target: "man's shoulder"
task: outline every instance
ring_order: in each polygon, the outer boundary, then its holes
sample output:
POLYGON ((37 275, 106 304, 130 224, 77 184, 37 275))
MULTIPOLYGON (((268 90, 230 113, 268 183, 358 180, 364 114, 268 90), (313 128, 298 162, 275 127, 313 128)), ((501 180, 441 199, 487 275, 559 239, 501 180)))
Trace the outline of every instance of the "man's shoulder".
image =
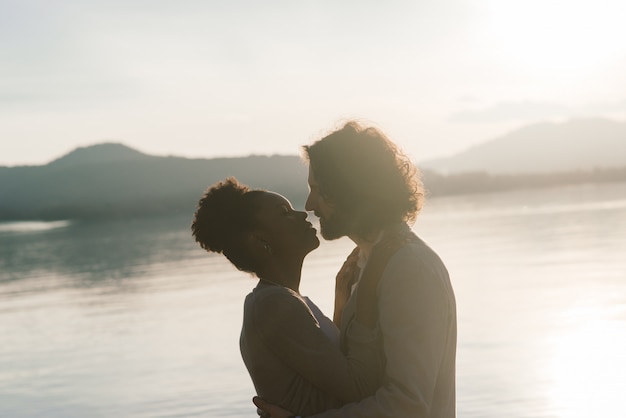
POLYGON ((415 235, 414 238, 399 248, 392 256, 389 260, 381 278, 381 284, 385 282, 394 283, 401 281, 406 286, 412 284, 418 286, 419 282, 430 281, 438 282, 446 288, 450 288, 450 280, 448 271, 444 263, 437 253, 423 240, 415 235), (415 280, 405 280, 410 277, 415 280))
POLYGON ((400 300, 405 300, 415 302, 416 298, 425 297, 438 300, 445 309, 454 309, 455 303, 455 298, 448 270, 437 253, 421 239, 419 238, 403 246, 392 256, 383 273, 377 291, 382 298, 392 304, 401 304, 400 300))
POLYGON ((419 263, 427 265, 432 264, 443 265, 443 262, 437 253, 422 239, 414 233, 411 238, 394 253, 389 262, 390 263, 419 263))

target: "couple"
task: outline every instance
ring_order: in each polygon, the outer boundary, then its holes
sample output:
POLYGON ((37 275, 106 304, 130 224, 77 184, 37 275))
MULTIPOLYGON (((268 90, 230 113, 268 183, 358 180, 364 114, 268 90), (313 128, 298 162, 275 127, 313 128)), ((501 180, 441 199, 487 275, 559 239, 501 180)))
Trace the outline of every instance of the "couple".
POLYGON ((304 257, 320 245, 315 230, 307 220, 306 212, 296 211, 283 196, 267 191, 250 189, 231 178, 210 187, 200 200, 192 226, 194 238, 206 250, 224 254, 238 269, 256 275, 259 283, 246 298, 240 344, 242 356, 258 394, 254 399, 261 415, 274 418, 303 417, 327 418, 336 417, 455 417, 456 308, 454 295, 446 269, 437 254, 411 232, 409 226, 421 208, 423 193, 417 170, 407 157, 380 131, 351 122, 304 149, 309 165, 309 194, 304 208, 319 217, 322 237, 330 240, 348 236, 357 245, 337 275, 334 320, 328 318, 309 300, 298 292, 304 257))

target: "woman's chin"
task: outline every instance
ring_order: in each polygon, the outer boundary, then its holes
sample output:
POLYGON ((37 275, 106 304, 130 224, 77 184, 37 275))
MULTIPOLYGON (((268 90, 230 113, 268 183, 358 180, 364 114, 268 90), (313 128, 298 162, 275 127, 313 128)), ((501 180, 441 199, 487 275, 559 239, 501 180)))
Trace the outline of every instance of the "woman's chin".
POLYGON ((320 244, 320 240, 315 235, 315 239, 310 248, 308 252, 309 253, 318 248, 320 244))

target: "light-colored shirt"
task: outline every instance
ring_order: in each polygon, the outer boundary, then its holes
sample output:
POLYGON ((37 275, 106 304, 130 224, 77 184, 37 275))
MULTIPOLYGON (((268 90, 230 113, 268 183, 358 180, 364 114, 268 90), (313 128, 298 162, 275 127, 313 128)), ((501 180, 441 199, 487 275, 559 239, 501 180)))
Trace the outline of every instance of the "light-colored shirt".
MULTIPOLYGON (((379 351, 369 344, 356 342, 344 356, 337 344, 335 327, 335 337, 328 337, 313 311, 322 312, 311 302, 307 303, 299 294, 285 287, 261 283, 246 297, 240 342, 241 353, 258 395, 268 401, 291 411, 306 415, 317 413, 373 394, 380 383, 382 358, 379 351)), ((323 317, 324 327, 334 326, 329 318, 323 317)), ((332 335, 333 331, 325 330, 332 335)))
POLYGON ((339 337, 340 335, 339 330, 332 320, 327 317, 323 313, 309 298, 305 296, 301 296, 301 297, 309 308, 314 317, 317 321, 321 330, 332 343, 337 347, 339 347, 339 337))

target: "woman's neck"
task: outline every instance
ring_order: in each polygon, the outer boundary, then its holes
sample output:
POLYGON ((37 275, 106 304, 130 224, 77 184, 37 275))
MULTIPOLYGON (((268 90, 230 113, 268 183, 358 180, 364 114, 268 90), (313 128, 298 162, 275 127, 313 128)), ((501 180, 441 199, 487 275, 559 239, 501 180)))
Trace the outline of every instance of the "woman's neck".
POLYGON ((285 262, 280 263, 276 262, 268 264, 263 270, 257 273, 257 277, 261 280, 268 283, 289 288, 290 289, 299 294, 299 286, 301 278, 301 274, 303 259, 298 262, 287 263, 285 262))

